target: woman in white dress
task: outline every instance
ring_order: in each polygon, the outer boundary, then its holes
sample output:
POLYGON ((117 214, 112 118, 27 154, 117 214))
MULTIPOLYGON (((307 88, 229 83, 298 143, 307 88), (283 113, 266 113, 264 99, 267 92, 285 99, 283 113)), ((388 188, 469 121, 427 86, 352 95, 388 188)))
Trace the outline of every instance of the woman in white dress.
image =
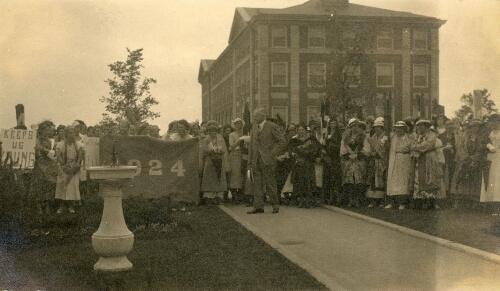
POLYGON ((57 212, 58 214, 62 213, 66 206, 71 214, 75 212, 73 204, 81 199, 79 187, 79 182, 80 166, 84 156, 83 149, 83 144, 75 140, 78 131, 72 126, 68 126, 64 129, 65 135, 65 139, 56 145, 56 155, 60 168, 56 184, 56 193, 55 198, 62 200, 59 208, 57 212))
POLYGON ((500 115, 495 113, 491 115, 488 120, 488 124, 491 130, 489 137, 489 142, 486 147, 488 148, 488 153, 486 158, 489 165, 489 171, 483 174, 480 201, 483 202, 500 202, 500 115))
POLYGON ((231 191, 233 198, 233 202, 237 204, 243 201, 243 183, 245 175, 246 169, 242 167, 243 155, 240 147, 242 146, 243 140, 241 137, 243 136, 243 130, 242 130, 244 123, 242 119, 238 118, 232 121, 234 131, 229 134, 229 162, 231 171, 230 172, 230 178, 229 187, 231 191))

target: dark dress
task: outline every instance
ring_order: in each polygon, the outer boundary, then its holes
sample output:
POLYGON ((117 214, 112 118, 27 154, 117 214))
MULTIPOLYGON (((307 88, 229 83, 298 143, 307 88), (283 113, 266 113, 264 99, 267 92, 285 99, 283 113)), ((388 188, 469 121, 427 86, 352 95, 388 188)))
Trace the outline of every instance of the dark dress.
POLYGON ((443 152, 445 159, 445 164, 443 165, 444 181, 445 188, 447 192, 449 192, 451 183, 455 168, 456 164, 454 159, 456 151, 455 148, 455 134, 453 131, 449 132, 445 131, 438 136, 442 143, 445 148, 443 148, 443 152), (451 144, 451 148, 447 148, 445 147, 451 144))
POLYGON ((327 189, 335 193, 339 193, 342 185, 342 174, 340 153, 340 149, 342 138, 341 132, 338 132, 325 137, 325 142, 324 149, 326 153, 326 157, 324 165, 324 170, 323 181, 325 189, 327 189))
POLYGON ((53 200, 55 196, 56 185, 56 181, 58 170, 57 162, 53 159, 49 158, 49 152, 52 148, 51 140, 46 138, 36 140, 35 161, 33 172, 32 193, 36 201, 53 200))
POLYGON ((300 140, 297 135, 291 139, 290 144, 292 150, 296 155, 295 163, 292 170, 292 180, 294 195, 295 197, 300 198, 299 205, 300 207, 304 203, 312 203, 312 195, 316 190, 316 181, 314 165, 316 158, 320 157, 321 150, 321 146, 318 140, 313 135, 304 140, 300 140))

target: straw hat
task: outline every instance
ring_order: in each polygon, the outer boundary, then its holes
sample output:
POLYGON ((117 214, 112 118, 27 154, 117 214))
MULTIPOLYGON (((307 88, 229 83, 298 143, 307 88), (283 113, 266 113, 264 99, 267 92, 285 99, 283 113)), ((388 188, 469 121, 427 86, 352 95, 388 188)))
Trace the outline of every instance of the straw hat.
POLYGON ((396 127, 402 127, 406 128, 407 126, 407 124, 403 121, 399 121, 393 126, 396 127))
POLYGON ((375 119, 374 122, 373 127, 378 127, 376 126, 384 127, 384 119, 383 117, 379 117, 375 119))
POLYGON ((348 123, 348 126, 346 127, 350 127, 356 125, 358 122, 359 121, 355 118, 351 118, 348 123))
POLYGON ((234 124, 239 122, 240 123, 243 125, 246 123, 240 118, 237 118, 233 120, 232 121, 233 126, 234 124))
POLYGON ((429 126, 431 123, 429 120, 421 119, 417 121, 416 124, 417 125, 424 124, 429 126))

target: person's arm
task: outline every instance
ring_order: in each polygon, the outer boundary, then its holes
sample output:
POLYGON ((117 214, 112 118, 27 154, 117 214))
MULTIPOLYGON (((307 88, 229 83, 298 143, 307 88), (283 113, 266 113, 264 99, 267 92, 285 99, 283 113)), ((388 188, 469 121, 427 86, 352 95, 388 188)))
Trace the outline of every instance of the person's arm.
POLYGON ((78 142, 76 142, 77 148, 77 155, 78 159, 77 160, 77 164, 79 164, 84 160, 85 154, 84 145, 82 143, 78 142))
POLYGON ((48 150, 44 148, 42 144, 39 139, 36 140, 35 151, 35 158, 42 156, 47 156, 48 152, 48 150))
POLYGON ((359 156, 364 157, 368 157, 372 151, 370 143, 369 144, 368 139, 366 136, 363 143, 363 148, 361 150, 358 154, 358 158, 359 156))
POLYGON ((419 143, 415 143, 414 146, 414 150, 415 150, 421 153, 424 153, 434 149, 435 148, 436 140, 436 135, 432 133, 428 133, 427 136, 426 140, 423 140, 419 143))
POLYGON ((63 141, 60 141, 56 147, 56 154, 57 162, 62 165, 64 164, 64 161, 62 155, 62 147, 65 142, 63 141))
POLYGON ((239 138, 237 138, 237 133, 234 132, 229 135, 229 144, 230 150, 234 150, 239 146, 240 142, 239 138))
POLYGON ((250 135, 250 140, 248 144, 248 161, 247 165, 249 169, 250 168, 252 167, 252 159, 254 152, 253 154, 254 146, 253 144, 254 140, 254 132, 253 128, 254 128, 253 126, 250 135))
POLYGON ((272 152, 275 157, 285 150, 286 142, 282 133, 281 134, 277 126, 273 126, 272 129, 272 134, 275 144, 274 148, 273 148, 272 152))

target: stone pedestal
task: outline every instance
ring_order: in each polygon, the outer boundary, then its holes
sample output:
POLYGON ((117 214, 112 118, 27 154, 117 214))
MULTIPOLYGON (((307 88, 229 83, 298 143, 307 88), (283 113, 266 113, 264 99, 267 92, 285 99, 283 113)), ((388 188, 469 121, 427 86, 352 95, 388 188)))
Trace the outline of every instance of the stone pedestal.
POLYGON ((99 180, 99 192, 104 201, 104 205, 102 217, 99 229, 92 235, 92 244, 94 251, 101 257, 94 266, 94 270, 103 271, 120 271, 127 270, 132 268, 132 263, 127 259, 126 255, 132 250, 134 239, 134 235, 126 226, 123 214, 122 201, 122 186, 125 181, 133 178, 137 167, 135 166, 121 166, 117 167, 90 167, 88 170, 91 179, 99 180))

